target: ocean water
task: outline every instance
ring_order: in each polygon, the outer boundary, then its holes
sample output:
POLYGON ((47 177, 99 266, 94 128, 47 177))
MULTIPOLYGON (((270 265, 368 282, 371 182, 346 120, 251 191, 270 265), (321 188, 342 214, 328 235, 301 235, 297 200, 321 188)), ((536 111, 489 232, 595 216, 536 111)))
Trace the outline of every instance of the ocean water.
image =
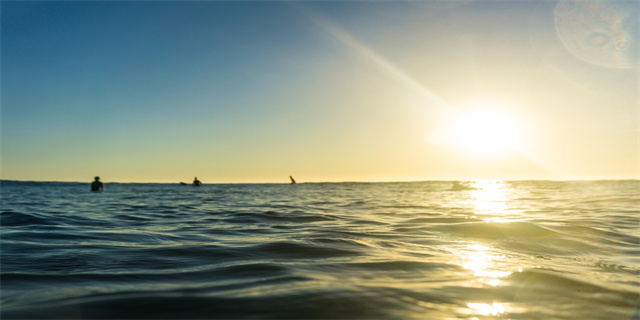
POLYGON ((168 184, 128 184, 106 183, 104 192, 90 193, 88 183, 19 182, 1 181, 1 318, 113 318, 340 319, 637 319, 640 296, 640 181, 473 181, 466 184, 473 189, 451 190, 452 182, 248 184, 214 184, 197 187, 168 184))

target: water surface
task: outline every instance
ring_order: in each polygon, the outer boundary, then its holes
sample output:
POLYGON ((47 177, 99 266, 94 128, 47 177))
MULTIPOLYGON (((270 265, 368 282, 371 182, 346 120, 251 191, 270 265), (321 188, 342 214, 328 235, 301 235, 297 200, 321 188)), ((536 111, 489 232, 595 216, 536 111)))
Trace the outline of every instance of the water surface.
POLYGON ((559 181, 469 182, 470 189, 451 191, 452 182, 255 184, 204 185, 197 187, 168 184, 105 184, 105 192, 90 193, 88 183, 19 182, 1 181, 1 318, 256 318, 499 319, 638 319, 640 292, 640 181, 559 181))

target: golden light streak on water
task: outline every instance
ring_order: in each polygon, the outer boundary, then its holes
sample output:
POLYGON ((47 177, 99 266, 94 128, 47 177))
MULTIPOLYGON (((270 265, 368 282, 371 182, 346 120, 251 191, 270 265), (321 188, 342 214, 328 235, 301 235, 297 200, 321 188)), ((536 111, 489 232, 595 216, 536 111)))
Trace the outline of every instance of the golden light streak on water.
POLYGON ((509 202, 512 198, 512 192, 503 181, 477 181, 471 184, 476 189, 471 191, 472 202, 475 207, 475 211, 479 214, 505 214, 509 209, 509 202))
POLYGON ((501 282, 500 278, 508 277, 513 272, 501 270, 496 266, 505 264, 498 261, 505 259, 505 257, 496 253, 492 253, 490 248, 480 244, 473 244, 458 252, 463 261, 462 266, 466 269, 473 271, 479 282, 488 284, 492 286, 498 286, 501 282))
MULTIPOLYGON (((471 309, 475 310, 481 315, 487 316, 490 315, 496 316, 504 313, 505 309, 503 304, 498 302, 493 302, 492 304, 482 303, 468 303, 467 306, 471 309)), ((474 317, 473 319, 479 319, 474 317)))

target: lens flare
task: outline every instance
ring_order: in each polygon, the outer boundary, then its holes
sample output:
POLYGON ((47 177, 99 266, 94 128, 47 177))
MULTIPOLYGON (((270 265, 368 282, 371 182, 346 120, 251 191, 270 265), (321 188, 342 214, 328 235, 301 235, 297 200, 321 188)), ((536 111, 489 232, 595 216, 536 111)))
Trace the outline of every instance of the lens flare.
POLYGON ((584 61, 598 65, 616 68, 632 68, 637 67, 638 55, 638 7, 635 1, 559 1, 555 8, 554 12, 556 33, 567 49, 576 57, 584 61))

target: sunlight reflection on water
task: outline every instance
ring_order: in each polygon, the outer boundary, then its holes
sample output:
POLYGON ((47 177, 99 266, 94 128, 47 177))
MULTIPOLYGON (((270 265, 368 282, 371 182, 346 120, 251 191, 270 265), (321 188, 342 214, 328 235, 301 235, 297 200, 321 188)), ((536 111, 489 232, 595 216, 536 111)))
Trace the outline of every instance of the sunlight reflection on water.
POLYGON ((480 244, 470 244, 463 249, 457 252, 462 261, 461 265, 466 269, 473 271, 475 276, 478 277, 478 282, 486 283, 494 287, 500 285, 500 279, 509 276, 513 272, 504 270, 506 266, 506 258, 504 255, 500 254, 488 247, 480 244))
MULTIPOLYGON (((515 272, 522 272, 522 268, 508 262, 507 256, 497 249, 478 242, 473 242, 465 245, 454 253, 459 257, 461 267, 472 271, 479 284, 497 288, 502 285, 502 279, 510 276, 515 272)), ((484 216, 483 221, 488 224, 512 222, 505 216, 522 212, 514 208, 513 203, 515 197, 514 190, 503 181, 474 181, 469 184, 471 188, 468 199, 462 202, 463 205, 470 206, 475 214, 484 216)), ((500 316, 505 314, 505 306, 502 302, 496 301, 486 302, 471 301, 467 303, 468 313, 473 319, 478 320, 478 316, 500 316)))
MULTIPOLYGON (((479 283, 483 283, 492 287, 498 287, 501 283, 501 279, 509 276, 514 272, 505 270, 505 268, 511 268, 503 261, 506 261, 506 256, 497 252, 496 250, 480 244, 470 244, 458 252, 462 260, 461 265, 466 269, 473 271, 474 275, 479 283)), ((468 302, 467 305, 472 315, 493 316, 498 316, 505 313, 505 308, 502 302, 494 302, 490 303, 468 302)), ((523 271, 520 267, 517 271, 523 271)), ((476 316, 471 319, 478 319, 476 316)))
MULTIPOLYGON (((491 304, 483 303, 468 303, 467 306, 471 309, 476 310, 480 315, 484 315, 486 316, 491 315, 496 316, 504 313, 505 309, 502 303, 495 302, 491 304)), ((474 317, 473 319, 479 319, 474 317)))
POLYGON ((509 209, 509 202, 512 198, 512 190, 506 186, 506 184, 502 181, 475 181, 472 185, 475 189, 470 194, 472 198, 471 201, 475 208, 475 212, 479 214, 501 214, 506 213, 509 209))
MULTIPOLYGON (((460 263, 463 268, 473 271, 478 283, 492 287, 499 287, 502 283, 502 279, 510 276, 515 272, 522 272, 522 268, 508 263, 508 258, 497 249, 488 246, 484 244, 474 242, 465 245, 455 252, 460 259, 460 263)), ((474 181, 469 184, 471 188, 468 200, 462 202, 463 205, 469 205, 475 214, 486 216, 483 220, 486 223, 503 223, 512 222, 505 216, 522 212, 514 208, 512 203, 515 197, 513 188, 503 181, 474 181)), ((474 301, 466 303, 472 318, 478 320, 477 316, 499 316, 505 314, 505 307, 502 302, 494 301, 488 303, 474 301)))

